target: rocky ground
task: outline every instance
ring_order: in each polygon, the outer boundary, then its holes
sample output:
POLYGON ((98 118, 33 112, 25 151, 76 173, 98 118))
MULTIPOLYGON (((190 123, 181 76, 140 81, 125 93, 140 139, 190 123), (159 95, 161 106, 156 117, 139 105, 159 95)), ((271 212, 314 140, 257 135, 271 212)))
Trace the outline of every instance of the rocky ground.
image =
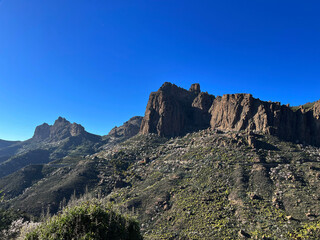
POLYGON ((103 151, 95 155, 101 161, 113 161, 120 166, 118 174, 121 187, 115 187, 107 197, 111 201, 136 215, 140 221, 146 239, 233 239, 249 237, 257 239, 289 239, 298 232, 300 227, 308 228, 308 225, 316 223, 320 212, 320 190, 319 186, 320 176, 320 149, 315 147, 298 145, 288 142, 279 141, 276 137, 251 134, 228 132, 213 132, 209 130, 205 130, 168 140, 152 134, 145 136, 137 136, 109 151, 103 151), (134 163, 126 165, 128 159, 134 163), (121 170, 124 165, 126 170, 121 170))

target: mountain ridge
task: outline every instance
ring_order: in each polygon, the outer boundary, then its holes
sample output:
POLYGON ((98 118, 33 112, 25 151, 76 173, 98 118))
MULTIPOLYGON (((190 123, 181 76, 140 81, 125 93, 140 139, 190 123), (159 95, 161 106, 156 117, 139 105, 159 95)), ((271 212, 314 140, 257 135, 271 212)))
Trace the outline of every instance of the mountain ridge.
POLYGON ((285 140, 320 146, 320 100, 315 102, 312 107, 307 110, 301 107, 295 110, 286 105, 282 105, 277 102, 268 102, 255 98, 250 94, 226 94, 222 96, 216 96, 201 92, 199 84, 193 84, 189 91, 170 83, 164 83, 157 92, 151 92, 140 130, 141 134, 155 133, 161 136, 171 137, 180 136, 191 132, 210 128, 225 131, 241 131, 254 132, 275 135, 285 140))

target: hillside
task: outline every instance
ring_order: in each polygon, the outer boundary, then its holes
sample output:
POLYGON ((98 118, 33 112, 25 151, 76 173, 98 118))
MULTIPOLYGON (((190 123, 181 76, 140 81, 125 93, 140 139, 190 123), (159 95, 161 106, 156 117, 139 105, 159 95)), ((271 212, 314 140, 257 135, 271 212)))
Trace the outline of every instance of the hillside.
POLYGON ((77 156, 81 156, 94 153, 104 142, 102 141, 101 137, 87 132, 84 129, 81 125, 74 123, 72 124, 64 118, 59 117, 52 126, 45 123, 36 127, 34 135, 31 139, 21 142, 16 142, 7 146, 0 148, 0 156, 3 160, 0 164, 0 177, 3 177, 20 169, 31 164, 44 164, 68 156, 76 155, 77 156))
MULTIPOLYGON (((85 132, 72 136, 68 129, 72 129, 72 125, 67 120, 60 118, 54 124, 54 134, 43 134, 42 130, 42 126, 51 126, 46 124, 37 127, 33 138, 23 143, 22 153, 13 156, 0 165, 0 189, 4 190, 6 200, 8 205, 34 215, 39 216, 44 206, 50 206, 50 210, 55 213, 58 209, 60 204, 64 199, 68 199, 75 193, 78 195, 84 193, 86 189, 95 189, 99 186, 102 176, 113 174, 113 165, 109 163, 104 164, 100 163, 99 159, 90 155, 100 149, 109 149, 117 143, 124 141, 132 136, 138 133, 142 117, 133 117, 123 125, 110 131, 108 135, 102 137, 85 132), (115 129, 119 129, 117 135, 115 135, 115 129)), ((104 191, 109 191, 113 188, 113 184, 117 178, 110 177, 110 187, 105 187, 104 191)))
MULTIPOLYGON (((55 128, 49 125, 42 125, 36 129, 34 137, 26 142, 27 146, 42 146, 37 148, 28 147, 22 155, 14 155, 9 159, 24 159, 24 167, 14 170, 7 176, 0 178, 0 189, 4 189, 6 201, 2 205, 30 214, 36 218, 47 208, 52 214, 58 212, 72 196, 77 197, 87 192, 100 197, 122 211, 132 214, 138 219, 145 239, 317 239, 320 235, 320 194, 319 101, 306 108, 293 109, 278 103, 261 101, 248 94, 227 94, 220 97, 201 92, 199 84, 193 84, 189 90, 182 89, 170 83, 166 83, 156 92, 151 93, 144 117, 134 117, 122 126, 112 129, 108 135, 101 137, 85 133, 83 128, 76 124, 71 124, 62 119, 57 120, 61 128, 55 128)), ((0 171, 4 165, 0 165, 0 171)))

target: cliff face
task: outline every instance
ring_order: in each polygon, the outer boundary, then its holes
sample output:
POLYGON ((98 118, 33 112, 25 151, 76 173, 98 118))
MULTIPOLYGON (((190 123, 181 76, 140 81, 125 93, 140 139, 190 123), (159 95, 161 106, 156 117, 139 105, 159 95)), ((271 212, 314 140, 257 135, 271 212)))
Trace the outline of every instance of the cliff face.
POLYGON ((159 135, 168 137, 182 135, 186 133, 207 128, 218 129, 226 131, 230 130, 235 131, 245 131, 249 132, 253 131, 277 136, 285 140, 316 145, 320 145, 320 101, 316 102, 311 110, 306 112, 301 110, 293 111, 290 107, 274 102, 266 102, 253 98, 251 94, 228 94, 215 98, 214 96, 201 92, 199 84, 193 84, 189 91, 178 87, 170 83, 165 83, 157 92, 151 93, 144 118, 142 122, 140 133, 144 134, 149 133, 155 133, 159 135))
POLYGON ((265 102, 254 98, 249 94, 229 94, 216 98, 209 111, 211 115, 211 119, 210 123, 211 127, 223 130, 234 130, 238 131, 243 130, 248 131, 254 131, 274 135, 286 140, 317 145, 320 145, 320 139, 317 133, 320 133, 319 120, 313 116, 317 115, 316 111, 301 112, 301 110, 295 111, 291 110, 288 106, 280 105, 280 103, 265 102))
POLYGON ((320 119, 320 100, 319 100, 316 102, 315 103, 312 109, 314 117, 317 119, 320 119))
POLYGON ((204 129, 209 127, 208 110, 213 101, 214 97, 206 93, 200 93, 200 84, 193 84, 189 91, 178 87, 176 85, 169 83, 164 83, 158 91, 151 93, 146 109, 145 116, 142 121, 140 131, 142 134, 151 133, 155 133, 161 136, 165 136, 170 137, 180 135, 192 131, 200 129, 204 129))

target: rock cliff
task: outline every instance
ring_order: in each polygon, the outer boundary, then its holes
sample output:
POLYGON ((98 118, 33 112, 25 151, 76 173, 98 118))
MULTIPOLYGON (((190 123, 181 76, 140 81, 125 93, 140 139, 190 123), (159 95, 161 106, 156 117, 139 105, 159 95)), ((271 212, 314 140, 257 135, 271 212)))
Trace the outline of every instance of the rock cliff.
POLYGON ((161 136, 171 137, 185 134, 185 133, 208 128, 217 129, 225 131, 244 131, 275 135, 285 140, 314 145, 320 145, 320 101, 317 101, 310 110, 306 111, 299 109, 295 111, 288 106, 282 105, 277 102, 266 102, 259 99, 253 98, 251 94, 228 94, 216 97, 207 93, 201 92, 199 84, 193 84, 189 91, 178 87, 170 83, 166 83, 156 92, 151 93, 144 117, 142 121, 140 132, 143 134, 151 133, 155 133, 161 136))
POLYGON ((208 117, 208 110, 211 105, 214 98, 213 96, 206 93, 201 93, 199 84, 193 84, 189 91, 167 82, 160 87, 160 89, 156 92, 151 93, 147 106, 144 118, 143 118, 140 131, 142 134, 151 133, 155 133, 161 136, 172 137, 196 130, 208 128, 210 120, 208 117))
POLYGON ((290 107, 272 102, 265 102, 254 98, 249 94, 226 94, 221 97, 217 97, 213 103, 209 111, 211 115, 211 119, 210 124, 212 128, 216 128, 222 130, 233 130, 237 131, 244 130, 249 132, 252 131, 274 135, 286 140, 316 145, 320 145, 320 137, 319 139, 320 128, 316 125, 319 125, 319 120, 314 117, 315 111, 302 112, 301 110, 293 111, 290 107))
POLYGON ((317 119, 320 119, 320 100, 316 101, 318 102, 314 102, 316 103, 314 104, 312 109, 314 117, 317 119))

